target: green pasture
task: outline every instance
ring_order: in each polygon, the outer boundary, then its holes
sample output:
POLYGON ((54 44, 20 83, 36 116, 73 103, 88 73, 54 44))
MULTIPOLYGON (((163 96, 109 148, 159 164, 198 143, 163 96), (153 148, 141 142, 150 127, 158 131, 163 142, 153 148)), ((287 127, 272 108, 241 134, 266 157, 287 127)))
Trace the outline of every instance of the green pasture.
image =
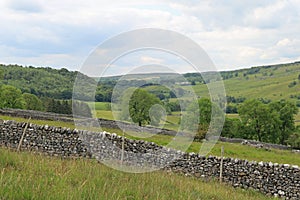
POLYGON ((122 200, 137 199, 153 200, 188 199, 241 200, 239 199, 256 200, 263 200, 274 199, 263 195, 253 190, 245 190, 231 187, 225 184, 219 184, 216 180, 206 181, 177 174, 160 171, 138 174, 126 173, 109 168, 99 163, 95 160, 85 159, 63 159, 52 157, 48 157, 27 152, 18 153, 0 147, 0 199, 10 200, 21 199, 51 199, 55 200, 66 199, 118 199, 122 200))

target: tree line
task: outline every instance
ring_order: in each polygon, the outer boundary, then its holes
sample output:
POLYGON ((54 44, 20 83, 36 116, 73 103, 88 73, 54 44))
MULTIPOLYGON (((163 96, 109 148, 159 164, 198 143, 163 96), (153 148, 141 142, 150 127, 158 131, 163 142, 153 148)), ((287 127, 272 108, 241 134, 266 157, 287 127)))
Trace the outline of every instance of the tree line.
MULTIPOLYGON (((220 136, 229 137, 242 138, 277 144, 290 145, 296 148, 300 148, 300 127, 295 127, 295 116, 298 112, 297 106, 291 102, 286 100, 273 101, 273 102, 262 99, 249 99, 243 101, 238 107, 239 118, 233 118, 225 117, 225 122, 220 136)), ((129 106, 125 108, 127 119, 131 118, 133 122, 142 125, 150 124, 153 125, 158 125, 161 119, 164 115, 162 112, 163 108, 167 110, 166 105, 154 95, 142 89, 139 89, 134 91, 128 102, 129 102, 129 106), (150 108, 156 104, 161 105, 160 109, 156 110, 156 115, 151 115, 150 108)), ((201 98, 196 102, 191 102, 186 111, 188 113, 183 116, 180 122, 183 128, 194 128, 197 121, 197 137, 204 138, 209 128, 213 107, 217 117, 224 113, 219 106, 213 103, 210 99, 205 98, 201 98), (195 110, 199 109, 199 115, 195 115, 195 110), (194 116, 199 117, 197 120, 194 116)), ((168 105, 174 106, 172 103, 168 105)))
MULTIPOLYGON (((0 108, 10 108, 19 109, 34 110, 41 111, 58 113, 63 114, 72 114, 72 101, 70 100, 58 100, 53 98, 45 97, 40 98, 33 94, 27 93, 22 93, 20 89, 10 85, 0 85, 0 108)), ((91 116, 91 112, 89 107, 86 103, 78 101, 74 102, 74 107, 77 107, 81 112, 83 116, 91 116)))
MULTIPOLYGON (((300 148, 300 127, 295 127, 295 116, 298 112, 298 109, 296 105, 290 101, 284 100, 269 102, 262 99, 248 99, 239 105, 237 110, 238 112, 239 118, 232 118, 226 117, 221 136, 227 137, 231 137, 248 139, 277 144, 290 145, 296 148, 300 148)), ((198 133, 204 137, 210 122, 211 110, 212 106, 219 107, 213 104, 210 100, 205 98, 198 101, 200 113, 199 126, 198 133)), ((195 109, 190 108, 190 113, 195 109)))
MULTIPOLYGON (((18 65, 6 65, 0 64, 0 84, 9 85, 13 86, 21 90, 22 93, 29 93, 39 97, 47 97, 57 99, 62 99, 66 100, 68 99, 72 99, 73 86, 77 76, 80 76, 81 79, 86 80, 87 83, 96 84, 96 81, 91 78, 76 71, 70 71, 65 68, 59 69, 53 69, 49 67, 33 67, 31 66, 25 67, 18 65)), ((82 93, 81 96, 85 96, 82 93)))

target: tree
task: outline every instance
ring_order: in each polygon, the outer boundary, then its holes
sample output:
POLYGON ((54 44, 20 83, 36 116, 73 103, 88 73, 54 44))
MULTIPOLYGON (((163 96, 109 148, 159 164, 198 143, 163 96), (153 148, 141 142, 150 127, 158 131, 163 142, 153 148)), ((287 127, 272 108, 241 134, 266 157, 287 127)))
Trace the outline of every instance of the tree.
POLYGON ((54 108, 53 112, 57 113, 61 113, 62 111, 61 107, 62 109, 62 106, 61 101, 57 100, 54 100, 54 108))
POLYGON ((165 121, 166 120, 165 116, 166 118, 166 109, 159 103, 161 102, 157 103, 151 106, 151 108, 149 110, 150 121, 150 125, 155 126, 159 126, 159 124, 161 120, 165 121))
POLYGON ((239 107, 238 111, 241 118, 242 124, 243 126, 244 138, 251 139, 255 139, 260 141, 277 143, 278 133, 279 115, 271 110, 267 104, 264 104, 260 101, 256 99, 251 99, 246 101, 239 107))
POLYGON ((135 90, 130 98, 129 105, 129 113, 132 120, 140 126, 145 124, 149 124, 149 123, 154 120, 157 121, 155 122, 160 121, 161 116, 159 115, 150 115, 150 111, 151 107, 157 104, 160 104, 160 101, 155 95, 151 94, 146 91, 142 89, 138 89, 136 90, 135 90))
POLYGON ((223 114, 222 111, 219 106, 214 103, 212 103, 210 99, 206 98, 200 98, 199 100, 190 104, 187 109, 187 114, 185 114, 182 118, 181 129, 185 130, 192 131, 192 132, 197 131, 197 137, 200 138, 204 138, 207 132, 211 122, 212 112, 213 109, 214 111, 214 127, 210 127, 213 128, 217 128, 218 124, 216 120, 219 120, 219 116, 221 120, 223 114))
POLYGON ((287 141, 287 144, 291 145, 291 147, 295 148, 300 149, 300 127, 298 127, 298 128, 295 132, 290 135, 287 141))
MULTIPOLYGON (((4 73, 2 69, 0 69, 0 79, 2 83, 2 79, 4 78, 4 73)), ((300 78, 300 75, 299 76, 300 78)))
MULTIPOLYGON (((90 108, 88 104, 84 102, 78 101, 72 101, 73 107, 73 113, 74 113, 80 116, 85 117, 92 118, 92 113, 90 108)), ((68 114, 72 113, 72 108, 70 103, 70 112, 68 111, 70 113, 66 113, 64 114, 68 114)), ((68 102, 70 102, 69 100, 68 102)))
POLYGON ((232 138, 235 137, 240 137, 239 133, 240 133, 241 126, 241 122, 240 119, 234 118, 230 118, 226 117, 225 120, 225 121, 221 134, 221 136, 226 137, 232 138))
MULTIPOLYGON (((42 97, 41 99, 43 104, 44 110, 45 111, 47 112, 51 112, 63 114, 72 114, 72 107, 72 101, 68 100, 58 100, 51 98, 46 97, 42 97)), ((73 104, 74 105, 76 105, 79 110, 75 113, 82 113, 82 116, 90 116, 90 113, 88 108, 87 110, 88 105, 82 105, 86 103, 82 102, 81 103, 78 101, 79 103, 77 104, 73 104)))
POLYGON ((43 108, 42 101, 36 96, 32 94, 27 93, 23 93, 22 97, 23 97, 25 103, 25 107, 24 108, 28 110, 39 110, 39 111, 43 110, 43 108))
POLYGON ((172 112, 181 111, 181 109, 180 104, 178 100, 171 102, 167 102, 166 105, 170 110, 172 112))
MULTIPOLYGON (((19 89, 24 93, 25 92, 34 94, 38 96, 46 96, 54 98, 72 98, 72 90, 74 81, 76 76, 78 72, 72 72, 65 69, 61 70, 39 67, 41 68, 28 67, 24 67, 16 65, 0 65, 0 71, 4 71, 4 79, 3 84, 13 85, 19 89)), ((86 77, 87 80, 90 80, 91 78, 86 77)), ((2 79, 1 76, 0 74, 0 79, 2 79)))
POLYGON ((117 115, 117 119, 123 121, 130 121, 129 103, 131 96, 135 90, 134 88, 130 87, 123 91, 120 97, 117 102, 115 96, 112 100, 116 102, 112 102, 111 107, 112 105, 112 111, 118 110, 122 111, 117 115))
POLYGON ((278 113, 280 121, 279 124, 279 128, 280 136, 279 134, 280 139, 279 143, 282 144, 286 144, 286 141, 289 137, 291 133, 295 130, 294 115, 296 115, 298 113, 298 109, 295 104, 285 100, 279 100, 281 101, 272 102, 270 105, 270 109, 273 113, 274 112, 278 113))
POLYGON ((20 109, 24 108, 24 99, 23 101, 21 90, 9 85, 3 85, 1 86, 0 97, 0 107, 3 108, 20 108, 20 109))
POLYGON ((275 143, 286 144, 291 135, 295 129, 294 120, 294 115, 298 113, 298 109, 295 104, 292 103, 285 100, 278 101, 267 104, 265 104, 259 100, 248 100, 241 105, 239 109, 239 114, 242 120, 244 134, 243 136, 247 138, 256 139, 260 141, 269 142, 275 143))
POLYGON ((209 125, 211 120, 212 104, 212 102, 207 98, 201 98, 198 102, 200 115, 199 117, 199 121, 200 125, 202 125, 206 130, 209 125))
POLYGON ((226 109, 226 113, 237 113, 237 106, 231 103, 229 103, 228 105, 227 103, 226 109))

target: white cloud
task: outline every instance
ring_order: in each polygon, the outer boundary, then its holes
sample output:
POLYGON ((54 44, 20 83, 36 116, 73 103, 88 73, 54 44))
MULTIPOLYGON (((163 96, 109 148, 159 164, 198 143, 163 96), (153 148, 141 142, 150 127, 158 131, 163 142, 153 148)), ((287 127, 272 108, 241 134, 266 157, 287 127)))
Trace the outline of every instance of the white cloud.
MULTIPOLYGON (((98 44, 119 33, 138 28, 153 27, 177 31, 191 38, 204 48, 220 70, 241 67, 247 67, 260 64, 277 63, 283 60, 292 61, 299 59, 300 52, 300 5, 297 0, 279 1, 271 1, 267 0, 259 1, 232 1, 223 2, 214 0, 210 1, 187 1, 183 2, 165 1, 159 1, 143 2, 135 0, 131 1, 103 1, 81 0, 75 1, 67 0, 63 1, 29 0, 6 0, 0 2, 0 17, 2 30, 0 34, 0 61, 6 63, 13 62, 36 65, 63 66, 79 66, 89 52, 95 48, 98 44)), ((151 60, 160 63, 161 59, 149 55, 140 57, 140 61, 148 62, 152 57, 159 60, 151 60)))
POLYGON ((164 60, 162 59, 152 57, 148 56, 141 56, 140 59, 142 63, 146 63, 147 64, 151 63, 162 64, 164 60))
POLYGON ((263 7, 259 7, 250 12, 248 16, 246 16, 245 20, 245 24, 249 24, 256 27, 267 28, 275 28, 279 26, 283 22, 285 22, 281 19, 283 19, 288 15, 282 15, 278 13, 282 13, 287 11, 284 9, 288 7, 287 1, 278 1, 273 4, 268 5, 263 7))
POLYGON ((286 46, 291 44, 292 42, 290 39, 286 38, 283 39, 277 42, 276 46, 280 46, 278 47, 282 46, 286 46))

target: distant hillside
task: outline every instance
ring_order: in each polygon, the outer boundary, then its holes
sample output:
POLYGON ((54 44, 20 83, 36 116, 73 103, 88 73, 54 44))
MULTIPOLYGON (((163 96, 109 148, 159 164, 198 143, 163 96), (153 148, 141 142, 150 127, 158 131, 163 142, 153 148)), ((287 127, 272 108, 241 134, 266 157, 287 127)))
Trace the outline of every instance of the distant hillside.
MULTIPOLYGON (((29 66, 30 67, 25 67, 18 65, 6 65, 0 64, 0 72, 2 72, 2 83, 12 85, 20 89, 23 93, 26 92, 34 94, 38 96, 52 97, 58 99, 72 99, 72 94, 74 81, 78 73, 79 72, 70 71, 64 68, 60 69, 54 69, 47 67, 39 67, 37 68, 29 66)), ((83 77, 90 81, 94 81, 93 80, 83 74, 83 77)))
MULTIPOLYGON (((300 62, 266 66, 251 67, 251 68, 220 72, 225 85, 226 92, 229 99, 260 98, 268 100, 290 99, 295 102, 300 106, 300 62)), ((18 88, 23 92, 31 93, 40 96, 44 96, 59 99, 68 99, 72 98, 73 85, 76 76, 78 72, 70 71, 64 68, 60 69, 54 69, 47 67, 24 67, 17 65, 0 65, 0 72, 3 71, 2 83, 12 85, 18 88)), ((178 77, 178 74, 163 74, 155 73, 151 74, 138 74, 127 76, 126 80, 123 80, 125 85, 148 85, 150 89, 156 93, 162 89, 158 87, 156 92, 155 83, 172 83, 176 88, 178 84, 187 89, 189 88, 183 84, 187 80, 192 83, 194 91, 200 96, 209 96, 207 89, 206 84, 199 73, 188 73, 178 77)), ((114 86, 121 76, 101 78, 96 93, 96 101, 103 101, 110 102, 112 91, 114 86)), ((91 83, 95 83, 96 79, 80 74, 91 83)), ((205 72, 207 75, 215 72, 205 72)))
MULTIPOLYGON (((259 98, 267 102, 274 100, 287 99, 297 103, 297 106, 300 107, 300 62, 293 62, 295 63, 290 63, 274 65, 260 66, 230 71, 224 71, 220 72, 222 78, 224 82, 227 96, 230 103, 238 103, 248 98, 259 98)), ((209 95, 206 84, 209 84, 209 80, 205 83, 200 73, 187 73, 182 76, 174 74, 162 74, 154 73, 156 74, 138 75, 130 75, 125 85, 129 86, 139 82, 145 82, 143 83, 149 87, 143 87, 146 89, 153 90, 155 94, 162 89, 158 86, 149 84, 150 82, 163 84, 166 83, 173 83, 174 87, 178 87, 179 86, 189 90, 191 87, 185 85, 186 81, 190 82, 194 90, 198 96, 208 97, 209 95)), ((121 76, 116 76, 114 77, 107 77, 101 78, 101 84, 109 83, 112 84, 116 82, 121 76)), ((204 72, 206 78, 215 73, 216 72, 204 72)))
MULTIPOLYGON (((227 96, 231 96, 236 98, 240 97, 251 98, 261 98, 267 100, 274 100, 287 99, 300 103, 300 62, 294 62, 296 63, 283 64, 266 66, 254 67, 247 69, 234 70, 234 71, 221 72, 222 77, 224 81, 227 96)), ((196 84, 193 88, 199 96, 209 96, 208 91, 206 85, 200 82, 196 82, 196 84)), ((199 76, 195 74, 194 77, 199 76)))

